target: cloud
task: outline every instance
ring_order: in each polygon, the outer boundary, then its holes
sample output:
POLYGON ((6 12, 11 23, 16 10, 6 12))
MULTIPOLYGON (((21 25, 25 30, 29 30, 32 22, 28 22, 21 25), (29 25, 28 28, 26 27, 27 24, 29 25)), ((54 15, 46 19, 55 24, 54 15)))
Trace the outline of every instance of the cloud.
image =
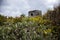
POLYGON ((21 15, 23 13, 26 15, 28 15, 28 11, 33 10, 42 10, 43 12, 43 13, 47 11, 47 9, 51 8, 52 10, 55 4, 56 6, 58 4, 58 0, 4 0, 1 2, 0 9, 0 14, 3 14, 9 16, 13 16, 13 17, 21 15))
POLYGON ((28 0, 28 2, 31 8, 29 9, 32 10, 37 10, 35 9, 40 10, 42 10, 43 14, 49 9, 53 9, 54 5, 57 5, 58 4, 58 0, 28 0))
POLYGON ((2 8, 4 9, 0 12, 0 14, 7 16, 14 16, 12 17, 20 16, 22 14, 19 10, 15 10, 10 7, 6 7, 6 9, 2 8), (10 8, 11 8, 11 9, 10 10, 10 8))
POLYGON ((46 0, 45 6, 46 4, 47 8, 49 8, 53 9, 53 7, 57 5, 59 0, 46 0))
POLYGON ((22 14, 24 10, 25 11, 28 11, 26 10, 30 9, 30 7, 27 2, 26 0, 4 0, 3 3, 0 8, 0 12, 4 14, 5 15, 9 16, 13 16, 14 17, 22 14))
POLYGON ((3 0, 0 0, 0 6, 2 2, 2 1, 3 0))

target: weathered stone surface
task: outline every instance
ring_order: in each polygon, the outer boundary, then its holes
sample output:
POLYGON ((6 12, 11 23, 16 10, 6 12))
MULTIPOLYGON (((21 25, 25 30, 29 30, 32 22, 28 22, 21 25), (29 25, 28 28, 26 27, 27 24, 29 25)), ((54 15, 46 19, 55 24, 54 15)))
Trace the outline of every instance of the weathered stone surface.
POLYGON ((41 16, 42 14, 43 13, 39 10, 32 10, 34 11, 29 11, 28 14, 28 16, 41 16))

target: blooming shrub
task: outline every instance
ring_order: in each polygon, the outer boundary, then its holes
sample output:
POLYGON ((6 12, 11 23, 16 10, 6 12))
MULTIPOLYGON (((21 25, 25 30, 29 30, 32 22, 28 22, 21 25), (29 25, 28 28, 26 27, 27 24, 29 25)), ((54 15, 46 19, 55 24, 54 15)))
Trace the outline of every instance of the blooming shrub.
POLYGON ((52 32, 51 34, 52 30, 51 32, 51 27, 48 23, 48 25, 43 24, 46 22, 40 17, 32 17, 28 18, 26 17, 22 19, 22 22, 12 23, 8 23, 8 25, 6 21, 5 25, 1 26, 0 29, 0 40, 52 40, 51 38, 52 36, 52 32))

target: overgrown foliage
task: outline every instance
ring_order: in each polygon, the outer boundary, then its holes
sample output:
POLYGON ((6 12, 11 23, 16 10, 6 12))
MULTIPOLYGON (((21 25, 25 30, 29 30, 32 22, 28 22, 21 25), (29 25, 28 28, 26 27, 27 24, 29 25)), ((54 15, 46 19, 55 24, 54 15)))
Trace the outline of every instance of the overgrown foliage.
POLYGON ((60 5, 56 7, 55 6, 54 10, 48 10, 46 14, 44 15, 44 19, 47 19, 51 21, 51 25, 53 26, 53 30, 54 30, 53 34, 55 37, 56 38, 59 40, 60 40, 60 30, 59 32, 60 28, 60 5))
MULTIPOLYGON (((52 30, 50 25, 49 24, 50 22, 46 20, 43 20, 43 18, 38 16, 34 17, 22 17, 21 21, 20 21, 16 23, 13 23, 16 21, 12 22, 7 22, 9 21, 5 22, 5 25, 1 26, 0 29, 0 40, 51 40, 52 35, 51 31, 52 33, 51 29, 52 30), (48 24, 49 25, 46 25, 46 21, 48 24)), ((13 18, 9 18, 7 19, 11 19, 13 18)))

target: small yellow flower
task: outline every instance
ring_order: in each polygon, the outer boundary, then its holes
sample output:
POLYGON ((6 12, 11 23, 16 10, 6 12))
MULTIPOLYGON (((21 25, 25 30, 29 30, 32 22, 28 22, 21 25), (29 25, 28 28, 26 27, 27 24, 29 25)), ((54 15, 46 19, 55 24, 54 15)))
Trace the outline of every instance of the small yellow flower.
POLYGON ((45 33, 43 34, 47 34, 47 31, 46 30, 42 31, 45 33))
POLYGON ((48 29, 43 31, 45 35, 46 34, 51 33, 51 29, 48 29))

